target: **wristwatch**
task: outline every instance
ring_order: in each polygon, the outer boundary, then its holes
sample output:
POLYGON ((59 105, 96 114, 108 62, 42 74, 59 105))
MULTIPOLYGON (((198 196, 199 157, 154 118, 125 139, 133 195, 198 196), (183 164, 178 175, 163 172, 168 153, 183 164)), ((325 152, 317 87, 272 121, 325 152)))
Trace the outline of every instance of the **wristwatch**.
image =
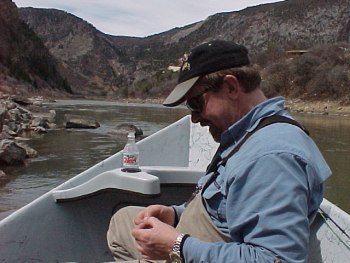
POLYGON ((169 256, 172 263, 182 263, 184 262, 182 257, 181 256, 181 243, 185 235, 186 234, 179 234, 176 239, 173 246, 171 251, 170 252, 169 256))

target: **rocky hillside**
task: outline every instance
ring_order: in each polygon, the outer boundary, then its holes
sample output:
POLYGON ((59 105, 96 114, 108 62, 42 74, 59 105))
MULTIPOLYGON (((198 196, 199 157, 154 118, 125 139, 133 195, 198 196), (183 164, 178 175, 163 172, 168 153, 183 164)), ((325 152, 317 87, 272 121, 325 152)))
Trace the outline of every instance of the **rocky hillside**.
MULTIPOLYGON (((348 48, 338 44, 350 42, 350 0, 290 0, 248 8, 241 11, 216 14, 203 21, 180 28, 175 28, 166 32, 144 38, 120 37, 107 35, 100 32, 87 22, 81 19, 62 11, 27 8, 19 9, 20 17, 37 33, 51 53, 59 62, 58 71, 66 77, 73 90, 77 94, 109 97, 114 98, 129 96, 144 97, 161 97, 168 93, 176 81, 176 73, 167 70, 169 65, 176 65, 186 50, 202 42, 213 39, 221 39, 232 40, 246 45, 250 50, 252 60, 263 68, 275 63, 280 63, 280 59, 289 60, 285 55, 287 50, 298 49, 310 50, 321 44, 331 45, 336 44, 337 50, 342 51, 341 56, 348 57, 348 48)), ((350 78, 349 74, 345 74, 343 86, 348 84, 350 78)), ((349 70, 349 64, 339 61, 345 65, 344 71, 349 70)), ((325 63, 323 59, 318 63, 325 63)), ((326 50, 332 50, 328 46, 326 50)), ((313 65, 317 69, 317 64, 313 65)))
POLYGON ((20 15, 40 37, 53 56, 59 61, 59 71, 65 76, 72 87, 74 93, 84 95, 105 96, 114 95, 124 91, 119 88, 128 86, 132 80, 129 75, 133 72, 133 62, 126 56, 125 52, 114 45, 110 40, 108 36, 100 32, 87 22, 79 18, 62 11, 50 9, 42 9, 26 8, 20 10, 20 15))
POLYGON ((65 92, 70 92, 70 88, 64 79, 56 69, 56 63, 54 59, 37 35, 19 18, 17 8, 13 2, 9 0, 0 0, 0 30, 1 34, 0 43, 0 82, 2 91, 15 93, 17 87, 30 92, 34 92, 38 90, 47 89, 54 89, 60 93, 65 92))

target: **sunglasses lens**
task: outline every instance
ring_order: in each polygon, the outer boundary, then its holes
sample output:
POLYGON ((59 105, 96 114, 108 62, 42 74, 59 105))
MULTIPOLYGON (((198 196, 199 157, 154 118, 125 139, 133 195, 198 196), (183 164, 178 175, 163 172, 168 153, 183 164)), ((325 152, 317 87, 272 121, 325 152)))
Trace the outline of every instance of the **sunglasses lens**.
POLYGON ((189 110, 193 112, 201 112, 202 110, 202 104, 200 100, 196 99, 191 99, 187 101, 186 104, 189 110))
POLYGON ((191 112, 195 112, 198 113, 202 112, 203 108, 203 94, 207 92, 209 90, 207 89, 206 89, 201 92, 201 93, 194 97, 188 100, 187 99, 186 105, 191 112))

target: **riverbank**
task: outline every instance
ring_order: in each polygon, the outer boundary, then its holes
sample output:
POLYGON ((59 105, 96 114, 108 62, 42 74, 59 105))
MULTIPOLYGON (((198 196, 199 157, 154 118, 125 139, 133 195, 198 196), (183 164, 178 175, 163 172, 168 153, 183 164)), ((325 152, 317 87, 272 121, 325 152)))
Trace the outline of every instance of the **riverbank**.
POLYGON ((350 116, 350 105, 342 105, 341 102, 337 101, 306 101, 299 99, 286 99, 286 109, 292 112, 297 112, 311 114, 335 115, 344 116, 350 116))
POLYGON ((2 169, 25 164, 26 159, 37 157, 37 151, 28 146, 25 141, 34 134, 46 133, 48 129, 56 128, 54 121, 56 113, 51 110, 46 110, 41 107, 43 98, 39 97, 31 98, 18 97, 3 93, 0 92, 0 186, 7 183, 8 179, 5 173, 2 169), (26 137, 22 137, 25 133, 26 137))
MULTIPOLYGON (((285 105, 286 109, 292 112, 296 112, 310 114, 334 115, 350 117, 350 105, 344 105, 339 101, 307 101, 299 99, 288 99, 287 97, 285 105)), ((124 99, 112 100, 113 101, 125 103, 139 103, 162 104, 165 98, 143 99, 133 98, 124 99)), ((99 98, 98 100, 104 100, 99 98)))
MULTIPOLYGON (((343 116, 350 116, 350 105, 344 105, 341 101, 333 100, 311 100, 307 100, 291 98, 286 98, 286 104, 285 102, 286 109, 292 112, 296 112, 310 114, 336 115, 343 116)), ((43 95, 43 102, 48 101, 63 100, 67 99, 78 100, 88 100, 111 101, 126 103, 154 104, 162 104, 165 98, 135 98, 131 97, 127 98, 113 99, 102 97, 89 97, 65 96, 63 95, 57 96, 53 94, 47 94, 43 95)))

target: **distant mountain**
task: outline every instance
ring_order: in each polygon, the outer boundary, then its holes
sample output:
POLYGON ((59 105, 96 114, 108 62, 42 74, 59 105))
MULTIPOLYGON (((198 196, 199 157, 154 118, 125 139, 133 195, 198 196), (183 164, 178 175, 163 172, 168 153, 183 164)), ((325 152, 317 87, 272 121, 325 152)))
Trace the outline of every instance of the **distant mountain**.
POLYGON ((33 92, 44 89, 49 89, 61 92, 71 92, 69 85, 56 69, 56 62, 48 50, 37 35, 19 18, 17 8, 13 2, 9 0, 1 0, 0 3, 0 83, 0 90, 15 92, 16 87, 20 86, 28 91, 33 92))
POLYGON ((162 97, 170 91, 176 81, 176 73, 167 70, 169 65, 177 65, 184 52, 200 43, 213 39, 233 40, 247 46, 250 51, 252 61, 257 63, 263 68, 272 63, 288 50, 301 49, 310 49, 321 44, 331 44, 350 41, 350 0, 291 0, 252 7, 239 11, 215 14, 202 21, 181 28, 177 28, 145 38, 114 36, 103 34, 87 22, 64 11, 48 9, 20 8, 19 15, 40 38, 58 62, 58 70, 67 80, 75 94, 91 96, 100 96, 112 98, 131 96, 143 98, 152 97, 162 97))
POLYGON ((21 8, 19 11, 22 19, 27 22, 32 29, 37 33, 51 53, 59 62, 59 71, 65 76, 72 87, 74 93, 83 95, 106 96, 110 94, 114 95, 123 92, 121 87, 127 87, 131 82, 129 75, 133 72, 133 63, 123 50, 114 45, 109 36, 102 33, 97 30, 89 23, 64 11, 49 9, 21 8))

